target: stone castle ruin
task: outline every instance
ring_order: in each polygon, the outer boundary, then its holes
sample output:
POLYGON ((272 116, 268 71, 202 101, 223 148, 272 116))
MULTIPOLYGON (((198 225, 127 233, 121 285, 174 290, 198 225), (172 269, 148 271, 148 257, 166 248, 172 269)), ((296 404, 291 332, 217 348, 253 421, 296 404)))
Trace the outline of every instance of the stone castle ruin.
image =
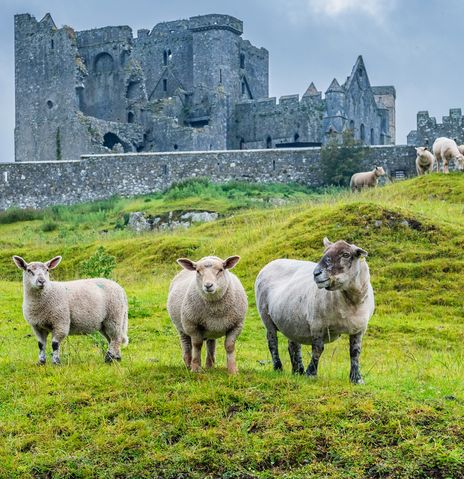
POLYGON ((256 47, 242 38, 243 22, 229 15, 205 15, 155 25, 152 30, 139 30, 136 37, 128 26, 106 27, 77 32, 67 26, 58 29, 49 13, 39 21, 29 14, 15 15, 16 126, 15 131, 15 162, 77 160, 84 154, 224 150, 320 146, 349 128, 357 139, 369 145, 390 145, 395 143, 395 90, 393 86, 371 86, 362 57, 358 57, 351 73, 342 85, 335 78, 323 96, 312 82, 301 98, 297 95, 269 98, 269 55, 266 49, 256 47))
POLYGON ((416 130, 412 130, 407 136, 407 144, 415 146, 427 146, 431 148, 436 138, 443 137, 453 138, 459 145, 464 143, 464 117, 460 108, 449 109, 449 116, 442 116, 442 123, 437 123, 436 117, 430 117, 429 111, 419 111, 417 114, 417 126, 416 130))

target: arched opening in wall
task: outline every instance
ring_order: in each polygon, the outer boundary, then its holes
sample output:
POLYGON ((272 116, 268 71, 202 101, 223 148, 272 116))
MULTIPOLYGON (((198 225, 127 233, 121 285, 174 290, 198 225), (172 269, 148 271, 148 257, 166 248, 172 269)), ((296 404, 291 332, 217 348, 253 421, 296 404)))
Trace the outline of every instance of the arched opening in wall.
POLYGON ((222 84, 222 69, 219 69, 219 83, 222 84))
POLYGON ((373 145, 375 144, 374 134, 374 130, 375 129, 371 128, 370 133, 370 144, 373 145))
POLYGON ((245 68, 245 54, 241 53, 240 56, 240 68, 243 69, 245 68))
POLYGON ((355 125, 354 120, 350 120, 349 127, 349 128, 352 132, 353 136, 354 136, 355 125))
POLYGON ((239 146, 240 150, 241 150, 245 149, 245 142, 243 138, 240 138, 240 141, 239 146))
POLYGON ((167 79, 163 79, 163 91, 166 92, 167 92, 167 79))
POLYGON ((272 140, 271 136, 268 136, 266 139, 266 148, 268 149, 272 148, 272 140))
POLYGON ((46 103, 46 104, 48 108, 48 109, 52 109, 54 105, 52 101, 50 100, 49 99, 46 103))
POLYGON ((55 40, 51 39, 50 44, 51 49, 54 49, 54 41, 55 40))
POLYGON ((178 145, 176 144, 174 144, 173 147, 174 150, 178 150, 178 145))
POLYGON ((135 116, 133 112, 128 112, 128 114, 127 119, 128 123, 133 123, 135 118, 135 116))
POLYGON ((300 136, 298 132, 294 134, 294 141, 295 143, 298 142, 300 136))
POLYGON ((361 124, 360 127, 360 140, 364 142, 365 140, 365 128, 364 124, 361 124))
POLYGON ((383 145, 385 144, 385 135, 382 133, 380 136, 380 144, 383 145))
POLYGON ((172 53, 170 49, 168 49, 167 54, 167 59, 169 63, 172 59, 172 53))
POLYGON ((102 52, 95 57, 94 66, 94 71, 99 74, 108 74, 113 71, 113 67, 114 61, 112 56, 108 53, 102 52))
POLYGON ((167 50, 164 50, 163 53, 163 65, 166 66, 168 61, 168 54, 167 50))
POLYGON ((120 144, 123 148, 123 144, 120 138, 115 134, 111 132, 108 132, 104 135, 103 140, 103 146, 104 146, 109 149, 112 150, 116 144, 120 144))

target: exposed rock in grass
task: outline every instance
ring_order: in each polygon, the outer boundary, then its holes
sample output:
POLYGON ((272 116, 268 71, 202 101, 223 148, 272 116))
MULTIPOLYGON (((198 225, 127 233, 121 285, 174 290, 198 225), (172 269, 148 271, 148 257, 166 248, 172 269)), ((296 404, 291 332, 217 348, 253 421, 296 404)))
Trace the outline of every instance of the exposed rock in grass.
POLYGON ((146 215, 142 212, 136 212, 130 213, 127 227, 137 232, 160 230, 168 230, 180 228, 188 228, 194 223, 210 222, 216 220, 219 216, 216 212, 202 211, 172 211, 163 215, 157 216, 146 215))

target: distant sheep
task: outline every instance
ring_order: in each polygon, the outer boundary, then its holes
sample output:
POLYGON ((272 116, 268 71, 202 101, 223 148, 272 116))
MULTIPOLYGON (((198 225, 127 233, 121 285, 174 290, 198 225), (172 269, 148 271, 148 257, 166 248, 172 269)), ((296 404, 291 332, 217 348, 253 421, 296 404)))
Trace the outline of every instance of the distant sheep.
POLYGON ((46 345, 48 333, 52 333, 53 364, 60 364, 60 343, 69 335, 90 334, 98 331, 109 341, 109 348, 105 357, 105 361, 121 360, 120 345, 128 343, 127 331, 128 327, 128 304, 124 289, 113 281, 101 278, 95 279, 87 279, 63 282, 49 281, 49 270, 56 268, 62 259, 60 255, 45 263, 39 262, 28 263, 22 258, 14 255, 13 259, 18 268, 23 269, 23 286, 24 290, 23 311, 25 319, 31 326, 38 340, 39 352, 39 364, 46 364, 46 345))
POLYGON ((361 189, 365 187, 373 187, 377 186, 379 177, 385 175, 384 167, 375 167, 372 171, 366 172, 361 172, 353 174, 350 182, 350 186, 353 192, 361 189))
POLYGON ((417 147, 416 150, 417 155, 416 160, 416 171, 419 176, 429 173, 433 172, 434 162, 435 164, 435 158, 431 152, 425 147, 417 147))
POLYGON ((437 162, 437 171, 441 170, 440 169, 440 162, 443 161, 443 171, 445 174, 449 173, 448 165, 450 161, 454 160, 455 163, 458 170, 464 170, 464 156, 460 151, 455 141, 449 138, 443 137, 439 137, 434 141, 432 150, 437 162))
POLYGON ((206 368, 214 367, 216 339, 225 336, 225 347, 227 355, 227 366, 229 373, 233 374, 237 372, 235 356, 235 342, 242 329, 247 309, 247 296, 239 279, 230 270, 239 262, 240 256, 232 256, 224 260, 214 256, 207 256, 196 262, 189 259, 181 258, 176 261, 185 269, 177 274, 170 285, 167 307, 171 319, 179 333, 183 352, 183 359, 187 367, 196 372, 201 371, 201 348, 205 339, 207 348, 206 368))
POLYGON ((316 377, 319 359, 324 349, 324 344, 335 340, 342 334, 348 334, 350 338, 350 354, 351 360, 350 381, 357 384, 364 383, 359 368, 362 339, 374 310, 374 295, 370 280, 369 268, 364 258, 368 255, 365 250, 341 240, 333 243, 324 237, 325 252, 319 263, 286 259, 278 259, 269 263, 258 274, 255 284, 256 304, 262 320, 267 330, 267 339, 275 371, 283 368, 279 355, 277 332, 279 331, 288 338, 288 349, 294 373, 304 374, 304 367, 301 352, 301 344, 312 344, 312 359, 306 371, 307 376, 316 377))

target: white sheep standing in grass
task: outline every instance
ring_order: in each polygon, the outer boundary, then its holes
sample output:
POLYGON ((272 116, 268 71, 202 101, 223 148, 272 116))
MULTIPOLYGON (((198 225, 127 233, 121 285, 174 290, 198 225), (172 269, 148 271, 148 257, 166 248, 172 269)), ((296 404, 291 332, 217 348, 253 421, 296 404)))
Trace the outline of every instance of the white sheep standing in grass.
POLYGON ((435 157, 433 155, 428 149, 427 147, 417 147, 416 150, 417 155, 416 158, 416 171, 419 176, 429 173, 433 172, 434 165, 435 161, 435 157))
POLYGON ((115 282, 104 278, 86 279, 62 282, 49 280, 49 270, 56 268, 62 259, 60 255, 44 263, 40 262, 27 263, 23 258, 14 255, 13 259, 18 268, 23 269, 23 286, 24 290, 23 311, 25 319, 31 326, 38 340, 39 352, 39 364, 46 364, 46 345, 48 334, 52 333, 53 364, 60 364, 60 343, 69 335, 87 334, 99 332, 108 340, 109 347, 105 357, 106 363, 121 359, 120 346, 128 343, 127 331, 128 327, 128 306, 127 299, 124 289, 115 282))
POLYGON ((225 346, 227 357, 227 364, 228 372, 232 374, 237 372, 235 356, 235 342, 242 329, 247 309, 247 297, 244 289, 239 279, 230 271, 240 260, 240 256, 232 256, 224 260, 214 256, 207 256, 196 262, 182 257, 176 261, 185 269, 176 275, 170 286, 167 307, 171 319, 179 333, 183 352, 183 358, 185 365, 195 372, 201 371, 201 349, 205 339, 207 349, 206 368, 214 367, 216 339, 225 336, 225 346))
POLYGON ((372 171, 366 172, 361 172, 353 174, 350 181, 350 186, 353 192, 361 189, 365 187, 377 187, 379 177, 385 175, 383 167, 376 166, 372 171))
POLYGON ((440 162, 443 161, 443 171, 445 174, 449 173, 448 165, 450 161, 454 161, 458 170, 464 170, 464 156, 457 145, 455 141, 449 138, 443 137, 439 137, 434 141, 433 145, 432 150, 437 162, 437 172, 440 168, 440 162))
POLYGON ((301 352, 301 344, 312 344, 312 358, 305 375, 316 377, 320 357, 324 349, 324 344, 335 340, 342 334, 349 334, 351 356, 350 381, 356 384, 364 383, 359 368, 362 339, 374 310, 374 295, 370 280, 369 268, 365 259, 367 252, 357 246, 341 240, 333 243, 324 237, 325 252, 319 263, 287 259, 278 259, 271 262, 260 271, 255 282, 256 303, 261 318, 267 330, 267 340, 275 370, 282 370, 282 364, 279 356, 277 332, 279 331, 288 338, 288 349, 294 373, 304 374, 304 367, 301 352))

